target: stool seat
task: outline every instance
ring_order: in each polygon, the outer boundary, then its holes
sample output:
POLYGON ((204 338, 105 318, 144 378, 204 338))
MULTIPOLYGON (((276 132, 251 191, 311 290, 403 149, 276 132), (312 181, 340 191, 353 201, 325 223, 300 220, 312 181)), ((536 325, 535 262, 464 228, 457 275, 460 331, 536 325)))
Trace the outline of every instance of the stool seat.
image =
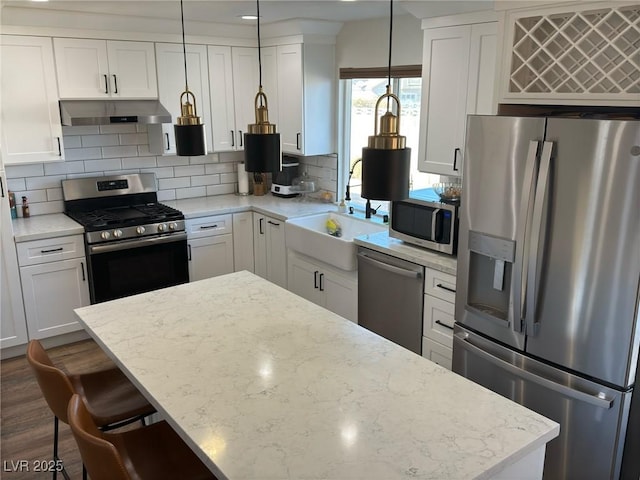
POLYGON ((84 463, 92 480, 155 480, 159 479, 190 480, 214 480, 217 478, 211 472, 170 426, 167 422, 163 421, 154 424, 120 432, 103 432, 97 428, 83 401, 79 395, 73 395, 68 408, 69 424, 76 440, 84 463))

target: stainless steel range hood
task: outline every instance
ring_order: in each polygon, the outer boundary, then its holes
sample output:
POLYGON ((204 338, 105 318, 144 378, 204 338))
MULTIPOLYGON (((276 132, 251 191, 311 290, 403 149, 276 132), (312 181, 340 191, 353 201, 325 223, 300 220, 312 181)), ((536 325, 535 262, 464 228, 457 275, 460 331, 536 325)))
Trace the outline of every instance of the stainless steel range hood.
POLYGON ((60 100, 61 123, 65 126, 76 126, 105 125, 126 123, 149 124, 172 123, 171 115, 167 110, 158 100, 60 100))

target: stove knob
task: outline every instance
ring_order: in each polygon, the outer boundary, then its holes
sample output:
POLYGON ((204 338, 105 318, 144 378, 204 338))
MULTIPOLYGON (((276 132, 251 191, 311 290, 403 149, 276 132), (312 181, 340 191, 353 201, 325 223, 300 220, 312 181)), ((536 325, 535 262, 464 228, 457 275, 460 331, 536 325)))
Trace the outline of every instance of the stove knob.
POLYGON ((168 225, 169 229, 170 230, 172 231, 177 229, 178 227, 177 223, 173 222, 168 225))
POLYGON ((118 229, 117 229, 115 231, 114 229, 113 235, 115 238, 119 238, 122 237, 123 233, 122 230, 118 229))
POLYGON ((167 227, 167 225, 165 224, 159 224, 158 227, 158 231, 160 232, 162 232, 166 231, 167 227))
POLYGON ((136 229, 136 233, 140 235, 144 233, 145 233, 146 230, 144 226, 138 226, 136 229))
POLYGON ((103 240, 108 240, 111 236, 110 232, 106 231, 105 231, 100 234, 102 235, 100 235, 103 240))

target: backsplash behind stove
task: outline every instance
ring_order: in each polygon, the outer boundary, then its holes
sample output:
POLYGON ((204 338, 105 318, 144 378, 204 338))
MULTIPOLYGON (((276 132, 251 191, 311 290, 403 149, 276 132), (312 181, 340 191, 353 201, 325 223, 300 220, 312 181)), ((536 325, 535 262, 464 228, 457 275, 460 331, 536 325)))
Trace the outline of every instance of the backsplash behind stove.
MULTIPOLYGON (((130 124, 81 127, 63 127, 65 154, 65 161, 60 162, 5 166, 8 188, 14 192, 19 204, 22 196, 28 196, 31 215, 59 213, 64 211, 61 181, 72 178, 130 173, 149 172, 155 173, 158 181, 158 200, 163 201, 236 193, 237 187, 237 163, 243 161, 243 152, 221 152, 199 157, 157 156, 149 151, 148 138, 145 125, 130 124)), ((335 198, 337 179, 337 163, 336 156, 301 157, 301 167, 310 175, 318 178, 319 188, 332 192, 335 198)))

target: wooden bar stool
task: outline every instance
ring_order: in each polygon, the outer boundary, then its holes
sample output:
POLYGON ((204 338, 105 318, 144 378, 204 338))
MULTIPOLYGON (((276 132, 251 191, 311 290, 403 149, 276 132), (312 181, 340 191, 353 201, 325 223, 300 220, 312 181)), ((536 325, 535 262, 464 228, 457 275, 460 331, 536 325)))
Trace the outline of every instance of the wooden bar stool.
MULTIPOLYGON (((59 419, 68 424, 67 412, 69 401, 74 394, 81 396, 87 405, 87 409, 95 424, 103 430, 117 428, 139 420, 143 422, 143 418, 155 412, 155 410, 137 389, 117 367, 93 372, 69 375, 55 366, 38 340, 30 340, 27 349, 27 359, 33 370, 43 395, 54 416, 54 434, 53 457, 54 461, 59 461, 58 448, 59 419)), ((63 467, 62 473, 66 480, 70 479, 63 467)), ((57 479, 57 473, 54 469, 53 480, 57 479)))
POLYGON ((68 409, 69 424, 76 440, 84 463, 92 480, 156 480, 160 479, 191 480, 207 480, 216 478, 187 445, 182 440, 167 422, 163 421, 131 430, 120 432, 103 432, 98 429, 81 397, 73 394, 68 409))

